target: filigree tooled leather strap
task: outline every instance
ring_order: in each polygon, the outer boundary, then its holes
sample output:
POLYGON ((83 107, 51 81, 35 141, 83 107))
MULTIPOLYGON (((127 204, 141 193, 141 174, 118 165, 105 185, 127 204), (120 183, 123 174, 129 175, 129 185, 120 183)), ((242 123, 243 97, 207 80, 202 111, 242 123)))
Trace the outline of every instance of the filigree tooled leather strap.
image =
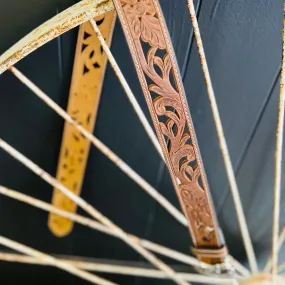
MULTIPOLYGON (((214 251, 222 248, 223 244, 216 219, 200 154, 181 79, 170 38, 158 0, 113 0, 124 31, 139 78, 165 158, 170 174, 184 212, 189 222, 189 226, 194 245, 198 249, 207 249, 208 254, 210 249, 214 251)), ((205 256, 204 261, 211 262, 220 262, 226 253, 225 249, 217 258, 212 259, 205 256)), ((196 250, 198 257, 203 260, 203 250, 196 250)))
MULTIPOLYGON (((99 40, 92 28, 90 22, 86 22, 79 27, 73 71, 67 110, 68 114, 78 123, 87 130, 92 133, 95 125, 107 63, 107 56, 103 51, 99 40)), ((86 167, 89 154, 90 142, 84 138, 76 128, 68 122, 66 122, 64 128, 56 178, 76 195, 80 195, 86 167)), ((73 225, 73 221, 50 212, 48 222, 48 226, 52 233, 58 237, 63 237, 67 235, 72 231, 73 225)), ((110 11, 102 15, 98 16, 94 18, 98 26, 108 45, 110 45, 115 24, 116 15, 116 11, 110 11)), ((56 207, 72 213, 76 213, 77 205, 59 190, 54 188, 52 199, 52 204, 56 207)))

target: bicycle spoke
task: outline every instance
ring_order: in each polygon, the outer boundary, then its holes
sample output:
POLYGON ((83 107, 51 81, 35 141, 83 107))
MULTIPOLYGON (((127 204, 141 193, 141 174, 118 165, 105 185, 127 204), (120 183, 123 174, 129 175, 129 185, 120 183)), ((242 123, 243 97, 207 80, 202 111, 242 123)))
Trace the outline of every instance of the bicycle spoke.
MULTIPOLYGON (((163 279, 167 279, 167 276, 163 272, 156 270, 147 268, 131 266, 124 265, 116 265, 111 263, 103 262, 102 261, 98 262, 84 261, 84 258, 80 257, 75 259, 68 258, 62 258, 56 257, 58 260, 84 270, 94 272, 109 273, 123 275, 143 277, 148 278, 163 279)), ((233 279, 227 278, 223 278, 204 276, 196 274, 187 273, 181 272, 176 273, 185 280, 192 282, 207 284, 235 284, 233 279)), ((43 260, 28 256, 23 255, 0 252, 0 261, 10 262, 14 262, 27 264, 44 265, 50 265, 43 260)), ((122 261, 118 262, 121 264, 122 261)))
POLYGON ((194 265, 194 263, 198 265, 198 267, 203 268, 211 268, 212 266, 197 259, 174 250, 168 248, 163 246, 149 241, 144 239, 142 239, 140 243, 144 247, 152 251, 153 252, 166 256, 179 261, 196 267, 196 265, 194 265))
POLYGON ((205 79, 207 90, 208 95, 210 102, 217 133, 220 147, 224 162, 226 170, 227 175, 229 182, 240 227, 241 231, 251 270, 254 274, 258 272, 258 268, 256 259, 248 228, 247 225, 242 205, 237 184, 226 141, 224 134, 216 100, 210 76, 202 41, 199 28, 194 5, 193 0, 187 0, 189 10, 192 22, 194 33, 196 39, 203 72, 205 79))
MULTIPOLYGON (((284 226, 280 234, 278 242, 278 250, 279 252, 284 243, 285 239, 285 226, 284 226)), ((272 262, 271 258, 269 258, 264 267, 263 271, 267 273, 268 272, 271 270, 272 266, 272 262)))
POLYGON ((280 93, 278 110, 278 120, 276 136, 275 166, 274 189, 273 215, 272 238, 272 254, 271 258, 272 262, 272 279, 277 274, 278 258, 278 242, 279 232, 280 210, 281 187, 282 171, 282 148, 283 144, 284 122, 284 114, 285 86, 285 16, 284 18, 283 36, 282 59, 282 66, 280 82, 280 93))
POLYGON ((62 192, 79 206, 93 217, 112 230, 117 233, 118 237, 122 240, 141 255, 155 266, 163 271, 175 282, 180 285, 190 285, 182 279, 167 265, 157 258, 157 257, 137 243, 136 243, 119 227, 95 208, 80 197, 76 195, 53 177, 11 146, 0 138, 0 148, 1 148, 32 171, 40 177, 49 184, 62 192))
MULTIPOLYGON (((105 226, 99 223, 94 220, 63 210, 43 201, 36 199, 32 197, 16 191, 0 186, 0 194, 4 195, 18 201, 25 203, 42 210, 56 214, 69 219, 80 224, 99 231, 104 233, 115 237, 119 237, 117 233, 105 226)), ((211 265, 204 263, 193 257, 184 254, 166 247, 160 245, 140 238, 136 236, 128 234, 133 241, 138 243, 145 248, 159 254, 186 264, 197 267, 204 268, 211 268, 211 265)))
POLYGON ((90 22, 105 52, 112 67, 122 86, 133 108, 145 130, 147 134, 151 140, 154 146, 161 157, 164 161, 164 157, 162 151, 162 150, 155 134, 151 126, 145 116, 130 87, 120 69, 116 61, 111 52, 109 47, 105 41, 95 21, 92 19, 90 22))
POLYGON ((230 262, 233 264, 236 269, 238 273, 244 277, 249 277, 251 274, 251 272, 242 264, 230 255, 229 256, 230 262))
POLYGON ((119 168, 134 181, 162 206, 178 221, 185 226, 187 226, 187 221, 184 215, 178 210, 163 196, 154 188, 148 183, 128 165, 98 139, 94 135, 90 133, 74 120, 71 117, 68 113, 67 113, 47 95, 32 82, 19 71, 14 67, 9 68, 15 76, 32 91, 36 95, 41 99, 59 115, 64 119, 71 124, 87 139, 107 157, 119 168))
POLYGON ((26 56, 53 39, 75 27, 108 11, 110 11, 114 8, 112 0, 82 0, 49 20, 31 32, 2 55, 0 57, 0 74, 1 74, 26 56))
MULTIPOLYGON (((56 214, 88 227, 99 231, 112 236, 118 237, 117 233, 103 225, 91 219, 63 210, 43 201, 36 199, 32 197, 16 191, 0 186, 0 194, 4 195, 11 198, 30 205, 43 210, 49 212, 56 214)), ((186 264, 196 267, 206 269, 211 269, 213 266, 203 262, 193 257, 166 247, 161 245, 138 237, 130 234, 128 234, 130 238, 132 238, 134 242, 138 242, 142 246, 147 249, 159 254, 180 262, 186 264)), ((250 274, 248 270, 231 256, 229 256, 232 262, 240 274, 244 276, 249 276, 250 274)))
POLYGON ((0 236, 0 244, 1 244, 7 247, 27 255, 35 258, 44 262, 48 265, 53 266, 68 272, 92 283, 102 285, 116 285, 116 283, 114 283, 105 279, 77 268, 74 266, 70 264, 57 259, 53 257, 19 243, 7 238, 0 236))

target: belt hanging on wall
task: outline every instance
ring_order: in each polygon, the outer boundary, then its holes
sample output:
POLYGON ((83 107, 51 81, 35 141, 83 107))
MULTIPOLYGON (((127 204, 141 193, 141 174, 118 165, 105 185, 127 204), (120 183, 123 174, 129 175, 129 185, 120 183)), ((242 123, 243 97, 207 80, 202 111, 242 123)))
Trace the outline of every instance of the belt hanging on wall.
MULTIPOLYGON (((92 133, 94 128, 96 119, 107 62, 107 58, 103 50, 97 37, 93 31, 90 22, 86 22, 79 27, 72 79, 67 110, 68 114, 79 123, 87 130, 92 133)), ((83 137, 72 125, 66 122, 64 128, 56 178, 65 186, 73 191, 75 194, 80 195, 83 180, 89 152, 90 142, 83 137)), ((59 237, 67 236, 73 228, 73 222, 70 220, 52 213, 50 213, 48 220, 48 225, 53 234, 59 237)), ((116 11, 110 11, 101 16, 96 17, 95 20, 108 45, 110 46, 112 38, 116 17, 116 11)), ((58 190, 54 189, 52 200, 52 204, 61 209, 75 213, 77 208, 76 204, 58 190)))
POLYGON ((135 65, 140 82, 165 159, 174 186, 185 215, 188 220, 189 228, 193 243, 193 252, 200 260, 210 263, 218 263, 223 262, 227 252, 217 221, 200 153, 183 86, 181 77, 170 38, 158 0, 113 0, 135 65))

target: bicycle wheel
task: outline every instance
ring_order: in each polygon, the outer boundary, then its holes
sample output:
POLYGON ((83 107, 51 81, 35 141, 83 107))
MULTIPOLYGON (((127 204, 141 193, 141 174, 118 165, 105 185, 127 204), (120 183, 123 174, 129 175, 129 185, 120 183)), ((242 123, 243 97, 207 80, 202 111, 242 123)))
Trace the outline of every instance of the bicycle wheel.
MULTIPOLYGON (((188 281, 209 283, 218 282, 234 282, 245 277, 247 271, 231 260, 222 263, 222 268, 218 265, 207 265, 207 262, 220 264, 224 259, 226 252, 219 253, 213 257, 206 254, 198 260, 189 256, 190 239, 187 227, 181 227, 163 208, 167 208, 176 219, 185 225, 185 219, 178 210, 180 207, 171 183, 168 171, 175 163, 166 156, 171 154, 171 140, 169 135, 166 144, 169 148, 164 150, 167 167, 161 157, 155 141, 150 133, 151 140, 142 132, 149 127, 141 125, 142 119, 131 119, 136 115, 124 94, 128 89, 119 73, 121 82, 117 80, 110 65, 107 69, 95 127, 95 137, 92 137, 92 128, 86 132, 85 126, 68 111, 71 117, 66 117, 66 113, 54 105, 54 101, 65 109, 69 101, 68 94, 71 78, 77 31, 67 32, 72 28, 89 20, 98 14, 97 23, 99 27, 106 11, 112 9, 111 1, 83 1, 77 7, 58 15, 58 19, 50 24, 40 28, 31 36, 39 40, 19 43, 15 53, 1 55, 1 68, 7 69, 23 58, 11 71, 20 81, 7 71, 0 78, 4 88, 2 118, 3 140, 2 148, 26 165, 38 175, 33 174, 3 152, 1 184, 10 188, 1 187, 1 193, 28 201, 27 197, 21 196, 9 189, 16 189, 47 202, 51 201, 51 185, 55 188, 66 182, 57 177, 60 183, 52 178, 57 175, 58 161, 58 153, 62 150, 61 139, 64 121, 55 113, 51 111, 49 107, 53 108, 71 124, 75 124, 80 136, 74 140, 85 138, 100 149, 91 148, 87 165, 81 197, 95 207, 94 211, 81 199, 78 204, 101 222, 101 225, 79 217, 80 221, 94 228, 101 227, 101 231, 110 233, 133 245, 135 249, 150 261, 154 258, 148 251, 158 247, 144 240, 137 244, 135 238, 123 234, 112 224, 105 220, 100 220, 100 214, 96 209, 100 210, 115 223, 127 232, 168 246, 186 254, 175 259, 194 265, 204 275, 178 275, 176 271, 192 272, 188 267, 180 267, 166 259, 167 263, 173 265, 175 271, 163 264, 158 263, 158 270, 149 269, 135 252, 128 249, 121 241, 81 227, 75 226, 70 235, 60 239, 52 235, 47 226, 47 216, 43 213, 37 215, 34 209, 25 205, 20 205, 9 199, 3 198, 2 213, 10 213, 9 224, 3 215, 2 221, 3 235, 33 247, 56 255, 58 259, 50 259, 46 256, 40 258, 38 253, 30 252, 33 257, 15 255, 4 251, 0 257, 4 260, 11 260, 32 263, 40 263, 57 266, 93 282, 109 282, 87 274, 81 269, 87 269, 91 265, 94 271, 112 272, 142 275, 163 278, 168 277, 181 284, 188 281), (79 264, 71 260, 65 261, 67 255, 74 256, 97 257, 89 263, 79 264), (48 104, 48 106, 32 96, 31 89, 48 104), (31 165, 15 148, 37 164, 31 165), (112 261, 122 258, 130 262, 126 264, 119 263, 112 261), (102 150, 114 162, 115 166, 101 154, 102 150), (141 189, 141 185, 155 200, 150 199, 141 189), (134 267, 133 260, 139 260, 138 268, 134 267), (23 57, 37 48, 39 48, 26 58, 23 57), (18 215, 13 218, 16 205, 18 215), (220 275, 207 278, 206 274, 220 275), (58 35, 58 39, 45 43, 58 35), (152 185, 160 191, 154 193, 152 185), (112 150, 106 149, 102 141, 112 150), (52 175, 47 176, 43 169, 52 175), (175 206, 169 206, 168 200, 175 206), (23 48, 18 53, 21 43, 23 48), (111 246, 113 250, 105 250, 111 246), (225 271, 223 276, 219 270, 225 271), (37 88, 34 83, 46 93, 37 88), (38 72, 43 68, 45 72, 38 72), (145 185, 145 180, 150 183, 145 185), (133 181, 128 176, 133 177, 133 181)), ((195 48, 194 39, 188 10, 185 2, 177 4, 160 1, 169 27, 175 22, 175 27, 171 30, 172 40, 181 69, 187 96, 208 178, 219 220, 230 252, 242 263, 246 263, 240 234, 238 232, 238 223, 229 195, 222 158, 218 151, 218 140, 216 140, 215 130, 205 88, 202 84, 203 75, 195 48), (186 41, 179 42, 180 30, 189 35, 186 41), (167 10, 168 5, 179 8, 167 10), (215 161, 215 171, 213 171, 213 161, 215 161), (172 22, 176 15, 177 20, 172 22), (213 141, 210 145, 209 138, 213 141), (187 18, 188 24, 184 24, 187 18), (220 188, 224 188, 222 194, 220 188)), ((264 180, 267 189, 270 173, 265 166, 267 175, 258 175, 249 177, 249 166, 259 174, 260 169, 251 166, 256 157, 261 158, 264 146, 256 148, 255 142, 264 136, 264 121, 268 122, 268 132, 273 132, 275 124, 271 110, 277 110, 278 95, 270 97, 265 105, 261 104, 265 97, 251 98, 249 103, 237 98, 234 93, 230 98, 239 102, 241 109, 245 104, 257 109, 246 109, 253 114, 244 128, 244 121, 236 124, 237 128, 229 124, 226 128, 226 137, 231 137, 231 129, 239 129, 240 133, 234 134, 240 138, 232 145, 237 148, 232 155, 234 164, 238 163, 238 180, 253 186, 264 180), (256 182, 257 176, 261 179, 256 182)), ((129 18, 131 25, 123 28, 131 48, 131 42, 136 40, 137 23, 130 21, 138 17, 142 26, 140 37, 153 47, 159 46, 158 56, 163 60, 155 59, 156 66, 153 70, 158 74, 168 69, 167 64, 175 64, 175 58, 167 58, 167 53, 163 55, 165 44, 162 38, 149 35, 147 29, 155 31, 159 30, 156 19, 161 19, 154 5, 157 1, 115 1, 121 23, 124 17, 120 11, 126 11, 125 23, 129 18)), ((144 43, 139 57, 134 50, 130 53, 125 41, 121 25, 117 24, 114 31, 112 49, 114 56, 122 70, 143 112, 151 122, 148 111, 150 105, 145 104, 145 99, 140 87, 144 79, 134 69, 131 54, 138 71, 140 68, 138 62, 148 50, 144 43)), ((268 218, 268 225, 258 226, 259 231, 249 222, 250 229, 258 255, 258 262, 262 265, 263 257, 269 250, 260 250, 270 237, 268 228, 272 219, 268 218), (266 239, 264 232, 267 227, 266 239)), ((241 190, 242 199, 247 216, 260 205, 262 187, 249 193, 256 197, 253 202, 248 199, 248 185, 241 190)), ((217 97, 223 117, 235 118, 239 112, 237 102, 232 103, 222 97, 217 97)), ((141 282, 159 282, 135 277, 112 276, 108 274, 106 278, 118 283, 141 282)), ((200 18, 213 8, 212 21, 220 8, 230 9, 227 5, 204 7, 199 2, 200 18)), ((89 64, 96 68, 97 62, 93 61, 94 51, 90 50, 88 63, 83 63, 83 74, 90 72, 89 64)), ((83 53, 85 41, 90 37, 96 37, 96 27, 88 26, 94 34, 82 35, 83 39, 81 50, 83 53)), ((1 263, 2 268, 20 271, 28 267, 5 265, 1 263)), ((203 189, 208 182, 198 177, 196 187, 203 189)), ((10 243, 4 236, 1 241, 15 249, 19 245, 10 243)), ((170 88, 174 86, 178 75, 173 71, 170 88)), ((55 272, 37 268, 40 276, 55 272)), ((215 250, 220 249, 224 243, 222 236, 216 233, 220 242, 215 250)), ((177 105, 172 104, 168 112, 179 114, 179 108, 172 112, 177 105)), ((272 90, 278 94, 278 85, 276 79, 272 90)), ((57 275, 53 279, 72 278, 66 275, 57 275)), ((281 8, 276 4, 271 5, 272 12, 281 8)), ((204 34, 205 50, 210 43, 204 34)), ((179 133, 179 126, 172 129, 175 136, 179 133)), ((275 32, 276 39, 272 46, 276 46, 279 33, 275 32)), ((215 211, 212 207, 212 217, 215 222, 215 211)), ((274 65, 268 73, 275 74, 274 65)), ((198 147, 194 152, 200 160, 198 147)), ((73 162, 69 162, 65 167, 69 169, 73 162)), ((203 170, 203 165, 198 163, 198 169, 203 170)), ((271 26, 265 30, 271 35, 271 26)), ((165 256, 172 257, 178 252, 172 253, 165 256)), ((167 52, 171 49, 171 43, 168 43, 167 52)), ((273 192, 268 191, 268 201, 273 192)), ((207 238, 199 236, 207 244, 207 238)), ((165 117, 160 123, 167 124, 165 117)), ((272 135, 272 150, 275 142, 272 135)), ((186 131, 190 131, 191 120, 186 131)), ((159 139, 163 146, 163 135, 159 139)), ((270 59, 263 57, 263 63, 270 59)), ((73 71, 72 82, 76 78, 73 71)), ((197 232, 201 227, 197 222, 197 232)), ((51 10, 56 6, 50 3, 51 10)), ((190 165, 194 171, 197 166, 190 165)), ((157 266, 157 257, 153 263, 157 266)), ((181 95, 182 91, 174 88, 181 95)), ((200 206, 207 212, 207 207, 200 206)), ((184 181, 179 178, 178 184, 184 181)), ((190 139, 195 141, 195 135, 190 139)), ((182 160, 178 166, 183 166, 182 160)), ((182 206, 187 207, 182 200, 182 206)), ((204 254, 198 251, 198 256, 204 254)), ((190 175, 186 168, 186 175, 190 175)), ((268 204, 268 211, 272 207, 268 204)), ((211 198, 208 203, 211 207, 211 198)), ((191 225, 192 219, 188 217, 191 225)), ((169 70, 174 70, 173 65, 169 70)), ((63 3, 67 6, 71 3, 63 3)), ((264 11, 260 8, 260 14, 264 11)), ((13 28, 10 32, 13 36, 13 28)), ((72 217, 78 220, 78 216, 72 217)), ((157 94, 162 91, 156 90, 157 94)), ((211 227, 209 233, 213 232, 211 227)))

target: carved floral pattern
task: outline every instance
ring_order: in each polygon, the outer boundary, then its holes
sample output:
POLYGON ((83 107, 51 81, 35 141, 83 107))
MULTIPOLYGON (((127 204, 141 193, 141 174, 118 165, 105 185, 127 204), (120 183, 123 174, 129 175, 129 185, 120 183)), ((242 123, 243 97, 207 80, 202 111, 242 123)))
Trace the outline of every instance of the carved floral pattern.
POLYGON ((213 245, 217 244, 218 234, 214 225, 215 218, 211 206, 211 202, 207 195, 207 185, 201 181, 201 172, 204 171, 201 165, 197 163, 196 153, 200 151, 193 144, 193 139, 189 130, 193 126, 189 126, 181 98, 184 95, 178 93, 176 85, 171 81, 176 81, 175 75, 173 71, 174 64, 168 51, 164 34, 153 3, 155 0, 116 0, 120 1, 133 39, 138 59, 145 76, 152 82, 148 87, 152 100, 152 106, 149 106, 151 113, 153 109, 159 122, 159 126, 156 132, 161 133, 164 140, 164 149, 167 149, 167 155, 169 159, 168 167, 174 178, 173 180, 180 192, 180 198, 195 235, 195 240, 199 241, 199 245, 213 245), (143 48, 142 42, 148 44, 147 56, 143 48), (161 50, 165 53, 162 58, 157 50, 161 50))
POLYGON ((125 0, 121 1, 127 3, 123 8, 125 13, 128 18, 130 27, 133 36, 137 41, 140 37, 143 41, 148 43, 152 46, 156 46, 162 49, 166 49, 166 44, 164 40, 161 28, 159 24, 159 20, 155 17, 155 10, 151 0, 132 1, 125 0), (130 5, 130 2, 135 3, 130 5))

